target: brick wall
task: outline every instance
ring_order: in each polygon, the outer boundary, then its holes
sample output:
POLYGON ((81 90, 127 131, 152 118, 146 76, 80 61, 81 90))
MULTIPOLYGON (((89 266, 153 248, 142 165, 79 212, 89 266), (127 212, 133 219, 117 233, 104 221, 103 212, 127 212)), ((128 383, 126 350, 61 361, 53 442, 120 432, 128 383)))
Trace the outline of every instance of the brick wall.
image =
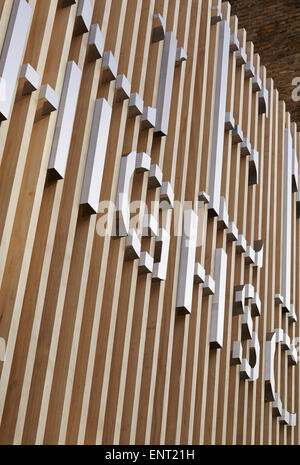
POLYGON ((292 99, 292 91, 296 88, 292 84, 293 78, 300 77, 300 0, 230 0, 232 7, 232 14, 236 14, 239 19, 239 27, 244 27, 247 31, 247 39, 252 41, 255 46, 255 51, 259 53, 263 63, 267 68, 268 72, 268 76, 273 78, 280 94, 280 98, 285 100, 287 104, 287 110, 290 111, 293 119, 298 125, 298 130, 300 127, 300 101, 295 103, 292 99))

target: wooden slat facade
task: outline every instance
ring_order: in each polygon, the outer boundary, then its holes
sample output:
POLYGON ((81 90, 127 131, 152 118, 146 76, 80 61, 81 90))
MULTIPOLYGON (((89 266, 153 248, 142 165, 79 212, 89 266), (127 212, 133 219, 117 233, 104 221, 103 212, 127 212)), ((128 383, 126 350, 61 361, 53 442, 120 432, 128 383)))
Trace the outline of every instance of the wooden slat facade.
MULTIPOLYGON (((0 444, 300 444, 300 366, 297 362, 300 332, 300 180, 298 184, 299 133, 265 68, 237 17, 232 15, 229 2, 209 0, 0 0, 0 188, 0 444), (64 174, 60 175, 47 168, 63 116, 62 139, 70 139, 64 174), (63 102, 68 86, 67 64, 74 61, 81 73, 79 95, 63 102), (130 206, 130 228, 120 234, 127 198, 122 193, 118 215, 114 208, 124 183, 130 206), (182 239, 188 216, 198 219, 195 241, 182 239), (82 204, 82 183, 100 202, 96 213, 88 197, 82 204), (29 5, 31 12, 28 30, 16 20, 29 5), (216 264, 219 256, 226 257, 225 277, 216 264), (9 95, 4 76, 12 76, 13 95, 9 95), (15 50, 22 46, 19 31, 26 37, 20 61, 15 50), (220 344, 212 336, 216 323, 220 344), (147 214, 151 215, 148 226, 141 230, 147 214), (212 201, 220 198, 220 207, 216 211, 212 201), (274 384, 267 382, 274 369, 274 384), (162 277, 154 277, 159 265, 162 277), (171 241, 158 240, 159 233, 171 241), (159 203, 167 198, 168 208, 159 203), (101 100, 104 110, 98 114, 101 100)), ((63 163, 61 150, 57 149, 58 162, 63 163)))

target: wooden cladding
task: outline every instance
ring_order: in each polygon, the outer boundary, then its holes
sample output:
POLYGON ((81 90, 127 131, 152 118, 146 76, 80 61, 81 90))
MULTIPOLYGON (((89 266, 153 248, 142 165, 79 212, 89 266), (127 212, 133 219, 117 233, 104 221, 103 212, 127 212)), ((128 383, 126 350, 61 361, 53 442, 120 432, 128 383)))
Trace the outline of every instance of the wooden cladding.
POLYGON ((0 0, 0 117, 0 444, 300 444, 299 319, 300 281, 300 204, 298 162, 300 136, 251 42, 230 11, 230 3, 211 0, 0 0))

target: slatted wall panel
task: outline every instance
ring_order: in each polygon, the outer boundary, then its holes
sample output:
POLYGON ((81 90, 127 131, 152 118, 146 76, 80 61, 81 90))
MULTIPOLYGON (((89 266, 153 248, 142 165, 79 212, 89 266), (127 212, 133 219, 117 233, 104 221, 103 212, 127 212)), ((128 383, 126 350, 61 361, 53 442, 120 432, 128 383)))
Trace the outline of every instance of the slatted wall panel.
POLYGON ((230 3, 213 0, 0 0, 0 204, 0 444, 299 444, 300 364, 296 364, 299 345, 300 233, 300 194, 298 161, 299 133, 254 47, 230 10, 230 3))

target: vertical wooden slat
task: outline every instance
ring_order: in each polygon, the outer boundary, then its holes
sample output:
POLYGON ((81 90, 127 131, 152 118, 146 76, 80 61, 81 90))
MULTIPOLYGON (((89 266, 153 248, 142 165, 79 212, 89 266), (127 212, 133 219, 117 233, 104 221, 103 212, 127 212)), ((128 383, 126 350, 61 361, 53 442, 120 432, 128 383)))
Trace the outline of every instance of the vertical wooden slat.
MULTIPOLYGON (((112 53, 117 64, 117 75, 124 74, 131 87, 130 93, 138 93, 145 107, 164 108, 164 132, 154 130, 159 118, 145 130, 141 116, 130 117, 129 99, 118 101, 115 78, 106 82, 102 56, 92 60, 89 43, 89 23, 84 33, 74 32, 78 3, 64 6, 56 0, 46 2, 29 0, 32 16, 22 63, 31 65, 41 78, 36 91, 23 96, 24 79, 17 80, 10 118, 0 124, 0 444, 299 444, 300 364, 290 366, 287 352, 277 342, 274 363, 275 388, 286 410, 297 415, 296 426, 283 426, 265 397, 266 335, 280 327, 299 350, 300 325, 299 310, 299 192, 291 193, 291 286, 284 291, 285 235, 286 186, 291 180, 285 177, 285 128, 291 131, 293 149, 299 152, 299 133, 264 66, 252 42, 246 42, 246 31, 238 28, 238 18, 230 15, 230 3, 219 0, 88 0, 92 13, 92 25, 98 25, 104 38, 104 51, 112 53), (171 235, 165 280, 155 281, 152 273, 140 274, 139 259, 128 260, 125 237, 114 237, 108 225, 114 214, 121 158, 130 152, 146 153, 162 172, 162 182, 169 182, 174 192, 174 208, 162 212, 159 204, 161 191, 148 185, 149 171, 135 173, 129 187, 131 227, 135 228, 142 250, 157 260, 159 253, 156 237, 143 237, 141 226, 145 214, 150 214, 171 235), (214 256, 227 255, 223 339, 221 348, 211 343, 211 324, 216 296, 207 294, 206 283, 193 281, 191 311, 184 314, 176 309, 178 278, 182 270, 180 262, 184 210, 193 210, 199 219, 195 261, 203 267, 206 279, 218 279, 214 256), (68 61, 74 61, 83 73, 64 178, 56 181, 47 174, 58 111, 43 116, 39 93, 42 85, 49 84, 60 99, 68 61), (112 109, 103 172, 98 212, 89 215, 80 203, 96 100, 103 98, 112 109), (240 378, 240 364, 232 360, 234 341, 242 342, 242 357, 250 361, 250 340, 242 340, 242 314, 234 314, 235 286, 253 285, 261 301, 261 316, 252 316, 253 330, 257 333, 260 347, 259 377, 255 381, 240 378), (219 128, 219 107, 223 104, 259 156, 257 184, 249 184, 250 155, 242 154, 241 142, 235 143, 232 127, 219 128), (256 241, 264 241, 262 267, 247 262, 246 252, 238 253, 236 239, 228 234, 232 225, 254 250, 256 241), (164 76, 161 66, 168 53, 163 40, 165 33, 177 47, 177 65, 164 76), (219 101, 220 68, 229 59, 226 103, 219 101), (274 295, 290 294, 298 321, 294 322, 274 295), (231 49, 228 56, 218 56, 225 23, 230 27, 231 49), (229 224, 221 224, 218 208, 219 180, 221 197, 225 199, 229 224), (268 90, 268 116, 264 111, 259 84, 268 90), (157 13, 161 15, 160 41, 152 41, 153 24, 160 28, 157 13), (159 85, 168 76, 167 90, 159 85), (247 64, 242 62, 243 50, 247 55, 247 64), (249 75, 253 64, 255 76, 249 75)), ((0 51, 4 41, 14 0, 0 0, 0 51)), ((251 306, 252 300, 245 300, 244 306, 251 306)))

